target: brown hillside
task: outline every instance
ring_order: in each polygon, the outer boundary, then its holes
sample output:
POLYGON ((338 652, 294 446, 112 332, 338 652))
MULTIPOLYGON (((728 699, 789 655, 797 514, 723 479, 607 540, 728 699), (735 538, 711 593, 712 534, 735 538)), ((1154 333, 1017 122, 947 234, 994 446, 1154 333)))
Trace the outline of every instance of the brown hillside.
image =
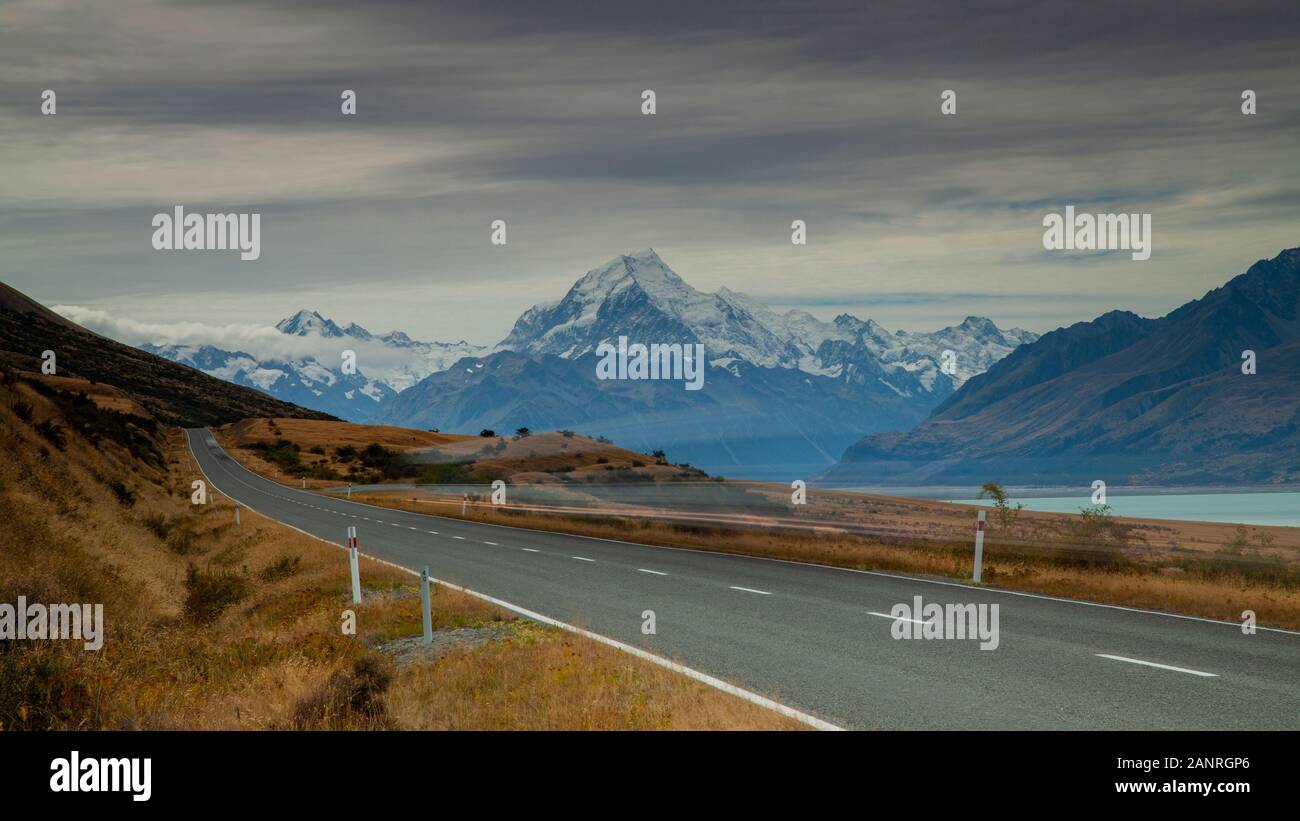
POLYGON ((9 286, 0 284, 0 362, 30 373, 40 373, 42 351, 55 351, 58 376, 80 378, 92 384, 105 383, 121 389, 163 424, 190 426, 220 424, 248 417, 266 416, 329 419, 334 417, 286 403, 252 389, 225 382, 201 372, 97 335, 59 316, 9 286))

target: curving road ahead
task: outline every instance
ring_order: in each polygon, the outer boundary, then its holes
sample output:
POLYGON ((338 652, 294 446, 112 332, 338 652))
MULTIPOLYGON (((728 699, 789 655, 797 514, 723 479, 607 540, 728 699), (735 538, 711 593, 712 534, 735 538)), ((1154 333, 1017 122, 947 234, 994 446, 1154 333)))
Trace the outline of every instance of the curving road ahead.
POLYGON ((1300 633, 1262 629, 1250 636, 1233 624, 993 590, 955 583, 533 531, 392 510, 285 487, 248 472, 214 443, 205 429, 187 430, 191 451, 212 488, 263 515, 342 546, 348 526, 356 526, 362 552, 416 570, 428 564, 432 576, 663 656, 839 726, 858 729, 1300 729, 1300 633), (999 604, 998 648, 981 651, 978 640, 901 640, 891 637, 891 607, 920 595, 925 603, 999 604), (655 612, 657 634, 642 635, 642 614, 647 609, 655 612))

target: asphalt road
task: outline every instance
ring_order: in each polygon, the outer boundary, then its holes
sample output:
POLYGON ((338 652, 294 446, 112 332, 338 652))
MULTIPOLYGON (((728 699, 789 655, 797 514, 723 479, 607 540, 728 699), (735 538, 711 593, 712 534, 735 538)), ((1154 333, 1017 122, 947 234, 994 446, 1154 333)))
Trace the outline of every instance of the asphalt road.
POLYGON ((342 546, 348 525, 357 527, 361 551, 414 570, 429 565, 431 575, 663 656, 842 727, 861 729, 1300 729, 1300 633, 1262 630, 1246 636, 1238 625, 1010 593, 954 583, 540 532, 398 511, 285 487, 248 472, 198 430, 189 430, 190 448, 212 488, 261 514, 342 546), (997 649, 981 650, 977 639, 894 639, 890 609, 917 596, 926 603, 999 605, 997 649), (656 634, 642 634, 642 613, 655 611, 656 634))

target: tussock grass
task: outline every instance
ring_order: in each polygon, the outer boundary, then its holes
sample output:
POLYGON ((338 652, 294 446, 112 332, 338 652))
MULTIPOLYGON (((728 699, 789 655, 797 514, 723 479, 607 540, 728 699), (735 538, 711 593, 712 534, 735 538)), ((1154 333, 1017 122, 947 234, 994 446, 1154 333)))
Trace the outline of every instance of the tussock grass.
MULTIPOLYGON (((398 665, 384 653, 385 643, 421 633, 419 598, 414 576, 363 558, 364 603, 352 605, 346 552, 247 512, 236 527, 231 504, 213 493, 207 506, 191 506, 189 482, 197 475, 178 431, 159 431, 151 443, 161 460, 141 458, 150 449, 128 436, 95 431, 95 415, 85 414, 89 432, 67 424, 57 398, 15 379, 0 400, 0 517, 12 538, 0 542, 0 601, 104 603, 104 648, 88 653, 79 642, 0 641, 0 729, 525 728, 775 728, 799 726, 778 715, 593 642, 520 620, 480 600, 437 586, 432 591, 435 630, 505 624, 510 637, 426 661, 398 665), (64 451, 57 451, 21 414, 67 426, 64 451), (344 611, 356 614, 357 636, 342 634, 344 611)), ((128 429, 115 417, 102 417, 120 433, 128 429)))

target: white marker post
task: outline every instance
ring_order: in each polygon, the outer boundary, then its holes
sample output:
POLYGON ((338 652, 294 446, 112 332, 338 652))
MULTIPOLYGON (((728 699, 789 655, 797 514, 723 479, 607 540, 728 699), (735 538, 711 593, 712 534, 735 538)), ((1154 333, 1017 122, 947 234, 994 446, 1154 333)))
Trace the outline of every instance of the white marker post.
POLYGON ((983 550, 986 516, 986 511, 980 510, 978 513, 976 534, 975 539, 975 551, 973 581, 977 583, 981 582, 983 557, 983 550))
POLYGON ((347 493, 347 498, 351 499, 352 491, 352 487, 351 483, 348 484, 347 493))
POLYGON ((302 483, 301 488, 305 490, 305 477, 301 479, 302 483))
POLYGON ((426 565, 421 572, 421 591, 423 618, 423 641, 426 645, 432 643, 431 595, 430 588, 429 569, 426 565))
POLYGON ((359 572, 359 553, 355 526, 348 526, 348 542, 352 587, 352 595, 353 603, 358 604, 362 601, 359 572))
POLYGON ((235 504, 235 524, 238 525, 240 524, 240 505, 237 501, 235 504))
POLYGON ((468 492, 463 493, 462 510, 462 517, 466 514, 467 501, 468 497, 468 492))

